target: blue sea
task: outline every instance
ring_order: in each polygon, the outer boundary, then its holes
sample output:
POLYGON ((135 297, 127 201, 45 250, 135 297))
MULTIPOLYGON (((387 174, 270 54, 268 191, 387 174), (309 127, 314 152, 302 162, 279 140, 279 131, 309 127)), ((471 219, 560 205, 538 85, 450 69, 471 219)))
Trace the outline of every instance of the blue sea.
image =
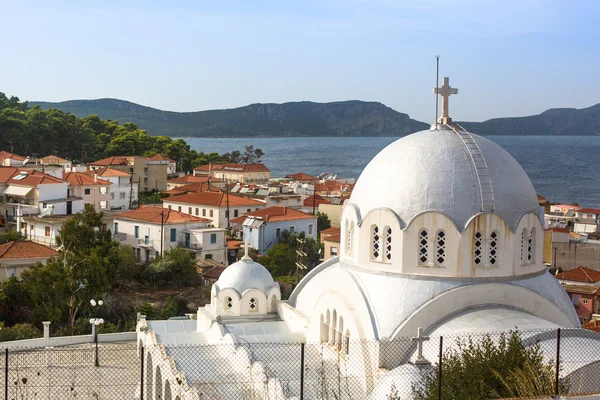
MULTIPOLYGON (((600 137, 580 136, 573 137, 561 136, 487 136, 505 149, 520 163, 531 179, 538 193, 555 202, 569 203, 576 202, 583 206, 600 208, 600 137)), ((243 151, 245 145, 251 144, 263 150, 265 154, 262 160, 270 169, 272 177, 282 177, 288 174, 299 172, 315 175, 326 172, 336 174, 340 177, 351 177, 358 178, 363 168, 383 148, 399 138, 385 137, 335 137, 313 138, 184 138, 193 149, 207 153, 214 152, 223 153, 235 150, 243 151)))

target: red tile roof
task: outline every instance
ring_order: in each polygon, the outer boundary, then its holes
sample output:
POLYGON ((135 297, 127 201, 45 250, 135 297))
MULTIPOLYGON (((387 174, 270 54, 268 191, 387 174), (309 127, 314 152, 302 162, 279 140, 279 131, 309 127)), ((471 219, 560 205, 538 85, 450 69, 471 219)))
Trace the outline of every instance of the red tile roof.
POLYGON ((151 157, 147 157, 145 158, 149 161, 167 161, 170 163, 175 163, 175 161, 168 157, 160 154, 158 154, 151 157))
POLYGON ((60 179, 55 177, 36 170, 19 170, 19 173, 13 175, 11 179, 7 183, 11 185, 19 186, 23 186, 36 187, 40 184, 53 184, 64 183, 64 181, 60 179), (21 174, 25 174, 27 176, 25 178, 17 180, 15 178, 21 174))
POLYGON ((244 243, 243 241, 233 240, 227 240, 227 247, 229 250, 233 250, 240 249, 242 244, 244 243))
POLYGON ((296 174, 291 174, 286 176, 286 178, 289 178, 294 181, 314 181, 319 179, 317 177, 311 176, 307 174, 301 173, 294 173, 296 174))
POLYGON ((192 222, 210 222, 210 219, 202 218, 179 212, 171 209, 154 206, 147 206, 117 214, 113 217, 116 219, 126 219, 146 222, 160 224, 162 219, 164 224, 176 224, 192 222))
POLYGON ((600 272, 581 266, 572 270, 563 272, 556 275, 557 279, 582 282, 589 283, 595 283, 600 282, 600 272))
MULTIPOLYGON (((162 202, 171 202, 189 204, 208 205, 218 207, 225 207, 227 203, 226 193, 208 192, 198 192, 196 193, 190 193, 163 199, 162 202)), ((252 199, 229 194, 229 203, 230 207, 254 205, 263 205, 266 203, 252 199)))
POLYGON ((203 277, 207 279, 218 280, 220 276, 226 268, 226 266, 215 266, 208 270, 207 272, 203 273, 203 277))
POLYGON ((23 161, 27 158, 23 156, 22 156, 12 153, 4 151, 0 151, 0 159, 3 163, 4 159, 12 159, 20 161, 23 161))
POLYGON ((0 260, 15 259, 40 258, 47 258, 57 256, 57 251, 49 247, 30 241, 13 241, 0 245, 0 260))
POLYGON ((48 155, 50 156, 43 157, 39 159, 38 160, 39 163, 44 164, 59 164, 70 163, 71 161, 65 159, 54 155, 48 155))
POLYGON ((327 180, 327 181, 320 183, 315 184, 315 191, 318 192, 341 191, 350 191, 354 188, 354 184, 343 183, 333 180, 327 180))
POLYGON ((330 202, 329 200, 317 194, 317 195, 308 197, 306 198, 305 199, 303 203, 305 207, 312 207, 313 205, 313 198, 314 196, 314 204, 317 209, 320 204, 329 204, 330 202))
POLYGON ((323 230, 320 232, 321 236, 325 235, 329 235, 340 234, 341 230, 340 227, 330 227, 330 228, 323 230))
POLYGON ((161 192, 164 194, 175 196, 190 193, 205 192, 209 191, 212 192, 216 192, 220 193, 221 189, 213 185, 209 186, 208 182, 195 182, 197 183, 192 183, 180 186, 167 191, 161 192))
POLYGON ((547 202, 547 199, 545 197, 538 194, 537 193, 537 198, 539 202, 547 202))
POLYGON ((131 176, 129 173, 108 167, 102 167, 100 168, 96 168, 96 169, 92 171, 88 171, 84 172, 84 174, 93 176, 94 173, 101 177, 127 177, 131 176))
POLYGON ((323 241, 333 242, 340 243, 341 241, 341 237, 340 233, 336 233, 338 234, 327 235, 329 236, 323 238, 323 241))
POLYGON ((207 182, 209 178, 206 176, 202 176, 186 175, 176 178, 170 179, 166 182, 171 183, 190 183, 207 182))
POLYGON ((600 214, 600 209, 590 208, 581 208, 575 211, 582 213, 600 214))
POLYGON ((0 166, 0 183, 5 183, 14 175, 18 172, 18 168, 14 167, 2 166, 0 166))
POLYGON ((63 175, 63 179, 73 186, 81 186, 100 185, 104 186, 105 185, 111 185, 112 183, 103 179, 98 178, 95 180, 93 176, 85 173, 74 172, 70 172, 63 175))
POLYGON ((565 233, 569 233, 571 232, 567 229, 565 228, 561 228, 553 227, 555 228, 551 228, 545 229, 545 231, 549 231, 565 233))
POLYGON ((247 217, 256 217, 268 222, 271 221, 287 221, 303 219, 316 219, 315 215, 310 214, 287 207, 283 206, 274 206, 250 212, 242 216, 232 219, 231 222, 236 223, 243 223, 247 217))
POLYGON ((264 164, 213 164, 211 165, 204 165, 194 168, 195 171, 203 171, 207 172, 212 169, 212 171, 218 171, 241 172, 271 172, 264 164))
POLYGON ((582 328, 588 330, 589 330, 600 333, 600 320, 594 320, 582 325, 582 328))
POLYGON ((90 164, 90 165, 99 166, 122 165, 128 165, 129 161, 127 156, 112 156, 107 158, 95 161, 91 163, 90 164))

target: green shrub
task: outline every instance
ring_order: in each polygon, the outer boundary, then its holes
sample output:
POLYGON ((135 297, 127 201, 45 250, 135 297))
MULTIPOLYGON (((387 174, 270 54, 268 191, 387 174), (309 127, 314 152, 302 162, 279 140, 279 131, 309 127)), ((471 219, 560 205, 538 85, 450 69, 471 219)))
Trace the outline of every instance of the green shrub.
POLYGON ((21 324, 17 324, 11 327, 4 327, 3 323, 0 331, 0 342, 31 339, 44 337, 42 331, 31 324, 27 323, 23 323, 21 324))

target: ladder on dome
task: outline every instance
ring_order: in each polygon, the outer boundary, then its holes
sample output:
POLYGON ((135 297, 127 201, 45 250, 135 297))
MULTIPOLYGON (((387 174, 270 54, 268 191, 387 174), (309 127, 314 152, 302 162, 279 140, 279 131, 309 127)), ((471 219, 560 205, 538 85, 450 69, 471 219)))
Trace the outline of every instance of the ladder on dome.
POLYGON ((461 140, 465 146, 474 166, 479 185, 481 204, 480 212, 493 212, 495 208, 495 203, 494 194, 491 176, 487 163, 477 143, 469 132, 458 124, 454 123, 447 126, 454 131, 461 140))

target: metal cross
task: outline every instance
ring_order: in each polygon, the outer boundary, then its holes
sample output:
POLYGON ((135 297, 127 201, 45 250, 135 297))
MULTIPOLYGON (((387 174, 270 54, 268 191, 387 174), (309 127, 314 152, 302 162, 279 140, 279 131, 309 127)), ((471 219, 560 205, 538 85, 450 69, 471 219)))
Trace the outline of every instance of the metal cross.
POLYGON ((434 88, 434 94, 439 94, 442 98, 442 115, 440 119, 442 123, 452 122, 449 116, 449 96, 453 94, 458 94, 458 89, 450 86, 448 77, 443 77, 443 83, 442 87, 438 88, 434 88))
POLYGON ((417 332, 417 336, 411 338, 411 341, 417 342, 417 355, 416 359, 413 363, 417 365, 429 364, 429 362, 423 355, 423 343, 430 340, 430 337, 426 336, 423 336, 423 328, 419 327, 417 332))

